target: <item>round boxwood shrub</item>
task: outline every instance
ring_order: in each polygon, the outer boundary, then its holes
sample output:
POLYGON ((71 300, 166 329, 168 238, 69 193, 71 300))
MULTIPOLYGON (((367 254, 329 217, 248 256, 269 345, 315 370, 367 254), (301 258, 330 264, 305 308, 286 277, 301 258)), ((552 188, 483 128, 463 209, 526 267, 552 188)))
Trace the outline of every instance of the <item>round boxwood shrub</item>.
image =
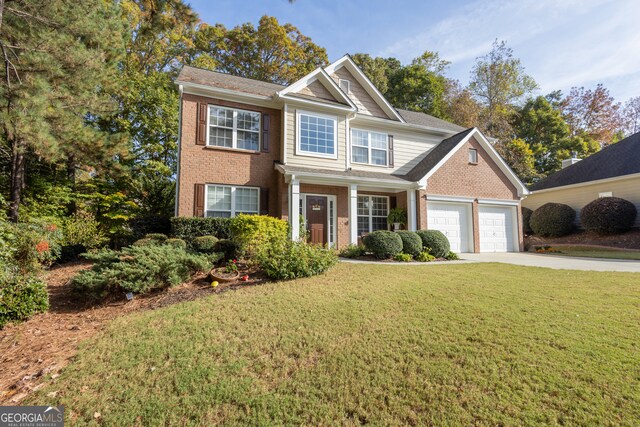
POLYGON ((185 240, 177 238, 168 238, 164 243, 168 245, 176 247, 176 248, 185 249, 187 248, 187 244, 185 240))
POLYGON ((157 245, 159 242, 157 240, 149 238, 143 238, 138 240, 137 240, 131 245, 134 246, 146 246, 157 245))
POLYGON ((595 200, 583 207, 581 211, 580 220, 582 225, 586 230, 604 234, 615 234, 627 231, 634 225, 637 214, 637 210, 633 203, 625 199, 614 197, 604 197, 595 200))
POLYGON ((398 233, 384 230, 379 230, 368 234, 363 238, 363 242, 367 250, 373 253, 377 258, 382 259, 390 258, 403 251, 403 241, 398 233))
POLYGON ((404 230, 395 232, 402 238, 403 247, 402 252, 406 254, 412 255, 414 257, 418 256, 422 250, 423 245, 421 237, 415 232, 404 230))
POLYGON ((229 260, 238 258, 241 254, 241 246, 235 240, 231 239, 220 239, 215 246, 215 252, 221 253, 224 260, 229 260))
POLYGON ((164 242, 168 239, 167 235, 160 233, 149 233, 145 235, 144 238, 153 240, 159 242, 164 242))
POLYGON ((532 234, 533 232, 530 225, 530 219, 533 212, 534 211, 530 209, 525 207, 521 207, 522 221, 522 226, 524 234, 532 234))
POLYGON ((569 234, 573 231, 575 218, 576 214, 574 209, 567 205, 559 203, 546 203, 534 211, 530 218, 529 222, 532 229, 535 234, 546 237, 559 237, 569 234))
POLYGON ((426 251, 428 247, 429 253, 437 258, 445 258, 450 251, 450 243, 447 237, 441 232, 437 230, 420 230, 416 232, 420 237, 422 241, 423 247, 426 251))
POLYGON ((212 253, 216 251, 216 246, 219 241, 215 236, 200 236, 194 238, 191 243, 192 248, 199 253, 212 253))

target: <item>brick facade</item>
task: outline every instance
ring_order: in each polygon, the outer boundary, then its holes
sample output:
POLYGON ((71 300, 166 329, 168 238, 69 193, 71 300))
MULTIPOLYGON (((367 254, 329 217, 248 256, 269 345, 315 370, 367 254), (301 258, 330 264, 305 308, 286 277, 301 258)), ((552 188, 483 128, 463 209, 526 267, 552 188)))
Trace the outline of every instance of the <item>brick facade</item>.
POLYGON ((274 162, 280 158, 281 132, 281 111, 274 109, 187 94, 182 95, 182 114, 180 150, 180 171, 178 197, 178 216, 193 216, 195 196, 194 192, 195 184, 222 184, 252 186, 269 190, 269 215, 280 216, 279 204, 281 199, 278 183, 282 176, 274 170, 274 162), (198 102, 270 114, 269 145, 269 152, 254 152, 196 145, 197 109, 198 102))

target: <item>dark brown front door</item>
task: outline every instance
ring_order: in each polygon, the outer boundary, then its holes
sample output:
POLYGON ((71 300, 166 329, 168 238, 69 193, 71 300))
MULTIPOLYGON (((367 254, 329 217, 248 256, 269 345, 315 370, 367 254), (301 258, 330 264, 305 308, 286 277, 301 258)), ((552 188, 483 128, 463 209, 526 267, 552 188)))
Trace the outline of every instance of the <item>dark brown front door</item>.
POLYGON ((309 235, 310 243, 325 245, 327 242, 327 197, 315 196, 307 196, 306 199, 306 218, 309 235))

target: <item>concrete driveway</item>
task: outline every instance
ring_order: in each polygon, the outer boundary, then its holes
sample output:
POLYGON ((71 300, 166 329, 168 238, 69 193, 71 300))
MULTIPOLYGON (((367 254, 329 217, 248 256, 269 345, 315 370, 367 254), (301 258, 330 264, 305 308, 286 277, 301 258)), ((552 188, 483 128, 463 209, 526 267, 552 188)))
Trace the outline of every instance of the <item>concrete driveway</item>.
POLYGON ((460 254, 461 259, 477 262, 495 262, 526 266, 550 268, 553 269, 562 269, 592 271, 635 272, 640 273, 640 261, 636 260, 620 260, 589 258, 569 257, 558 255, 546 255, 524 252, 519 253, 480 253, 482 254, 468 253, 460 254))

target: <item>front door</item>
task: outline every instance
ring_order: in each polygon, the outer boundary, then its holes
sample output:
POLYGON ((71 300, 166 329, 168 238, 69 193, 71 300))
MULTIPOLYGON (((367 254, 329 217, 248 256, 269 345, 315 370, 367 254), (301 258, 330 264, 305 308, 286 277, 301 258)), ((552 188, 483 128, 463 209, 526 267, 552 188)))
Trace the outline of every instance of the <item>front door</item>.
POLYGON ((325 245, 327 242, 327 197, 317 196, 312 196, 308 195, 306 198, 306 220, 309 233, 309 243, 325 245))

